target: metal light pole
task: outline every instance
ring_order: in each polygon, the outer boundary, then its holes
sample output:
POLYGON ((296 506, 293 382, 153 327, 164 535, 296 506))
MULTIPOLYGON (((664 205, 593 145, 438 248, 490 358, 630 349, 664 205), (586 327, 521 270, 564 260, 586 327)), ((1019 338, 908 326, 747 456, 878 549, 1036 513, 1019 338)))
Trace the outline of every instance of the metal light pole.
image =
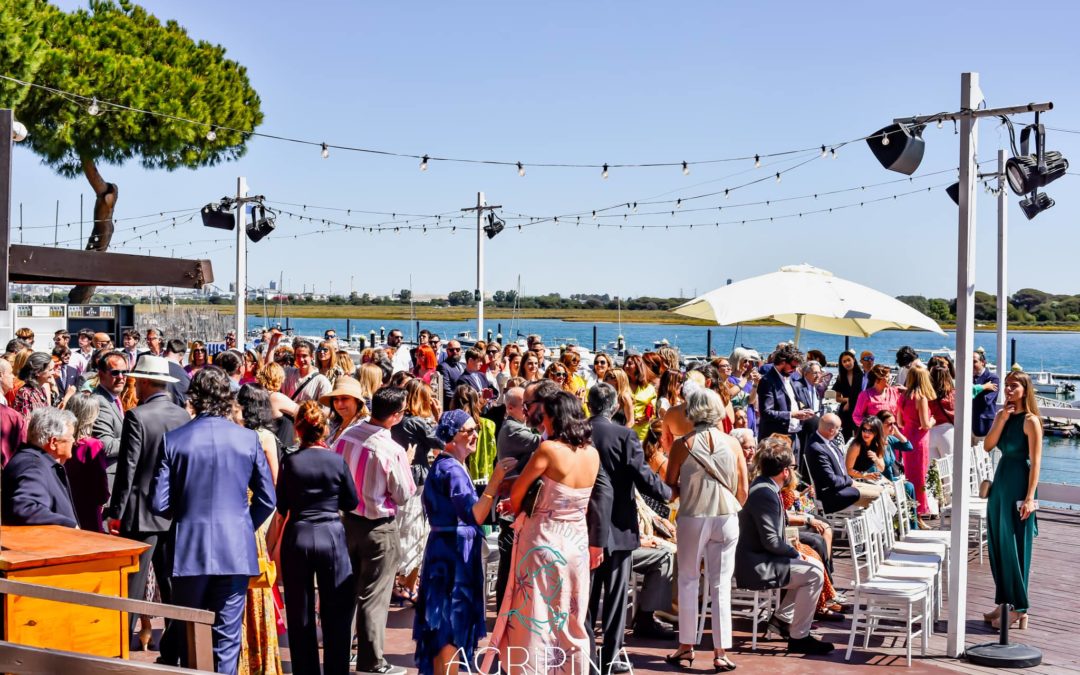
POLYGON ((476 211, 477 217, 477 281, 474 296, 477 303, 477 327, 476 340, 483 339, 484 322, 483 291, 484 266, 483 245, 484 229, 482 223, 483 211, 491 211, 502 207, 499 205, 486 205, 485 197, 483 192, 477 192, 477 203, 476 207, 462 208, 461 212, 476 211))
POLYGON ((997 271, 997 341, 998 351, 997 360, 998 374, 1002 382, 997 393, 997 405, 1004 405, 1004 379, 1011 365, 1007 359, 1008 287, 1007 278, 1007 185, 1005 173, 1005 149, 999 149, 997 159, 998 180, 997 184, 998 230, 997 271))
POLYGON ((237 228, 237 240, 236 253, 237 257, 236 272, 236 294, 235 298, 236 312, 236 326, 237 344, 242 350, 246 342, 246 280, 247 276, 246 263, 246 216, 245 211, 248 188, 245 177, 238 177, 237 182, 236 214, 237 228))

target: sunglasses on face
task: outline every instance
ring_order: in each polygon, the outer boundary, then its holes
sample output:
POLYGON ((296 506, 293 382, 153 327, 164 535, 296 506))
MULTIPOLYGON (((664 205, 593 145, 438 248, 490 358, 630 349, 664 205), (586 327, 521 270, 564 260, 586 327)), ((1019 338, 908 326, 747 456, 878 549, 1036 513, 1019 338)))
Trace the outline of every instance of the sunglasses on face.
POLYGON ((552 378, 555 379, 564 379, 567 377, 567 373, 563 372, 556 372, 552 374, 552 378))
POLYGON ((495 355, 499 354, 499 350, 498 349, 495 349, 491 350, 487 350, 486 354, 491 355, 495 355))
POLYGON ((329 348, 323 347, 319 347, 316 352, 325 353, 330 351, 330 349, 329 348))
POLYGON ((207 350, 200 348, 196 348, 198 349, 193 349, 192 352, 193 354, 197 353, 206 354, 207 350))
POLYGON ((594 365, 599 366, 606 366, 608 365, 606 361, 602 360, 597 360, 594 365))
POLYGON ((129 371, 126 369, 113 369, 105 371, 110 375, 115 378, 127 375, 129 371))
POLYGON ((462 350, 459 348, 447 348, 447 353, 458 353, 462 350))
POLYGON ((873 362, 876 360, 872 357, 862 357, 860 360, 863 362, 873 362))
POLYGON ((467 436, 478 434, 478 427, 474 426, 467 428, 462 428, 459 433, 461 433, 467 436))

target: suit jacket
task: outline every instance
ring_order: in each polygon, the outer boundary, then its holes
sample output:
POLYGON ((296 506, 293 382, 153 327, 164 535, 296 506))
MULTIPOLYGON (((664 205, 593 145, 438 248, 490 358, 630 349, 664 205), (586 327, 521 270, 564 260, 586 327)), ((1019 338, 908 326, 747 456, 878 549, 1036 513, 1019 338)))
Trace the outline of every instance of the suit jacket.
MULTIPOLYGON (((783 378, 775 367, 768 370, 762 378, 758 387, 759 409, 759 438, 766 438, 775 432, 790 436, 789 427, 791 415, 790 402, 783 384, 783 378)), ((798 399, 797 383, 792 377, 791 383, 798 399)))
POLYGON ((779 494, 779 487, 770 477, 760 476, 751 483, 747 500, 739 514, 739 538, 736 548, 734 574, 738 588, 753 590, 762 590, 786 586, 790 579, 790 560, 798 557, 798 551, 784 539, 786 516, 779 494))
POLYGON ((93 437, 101 440, 105 449, 108 475, 110 490, 114 482, 116 471, 116 463, 119 457, 120 443, 123 427, 123 418, 119 410, 116 406, 115 400, 108 391, 99 385, 92 394, 98 399, 100 410, 93 426, 93 437))
POLYGON ((191 418, 185 409, 173 404, 167 391, 153 395, 125 415, 120 446, 120 454, 109 510, 111 516, 120 520, 121 534, 168 531, 171 524, 170 520, 155 514, 150 508, 152 499, 150 488, 159 464, 163 440, 165 433, 190 422, 191 418))
POLYGON ((859 498, 859 491, 854 487, 852 478, 847 473, 845 465, 829 442, 819 435, 815 433, 811 438, 804 452, 804 457, 814 484, 815 493, 827 513, 839 511, 855 503, 859 498))
POLYGON ((58 368, 59 376, 57 382, 59 393, 63 394, 66 390, 68 386, 76 386, 79 378, 80 373, 76 367, 69 365, 62 365, 58 368))
POLYGON ((671 490, 646 463, 640 441, 632 429, 616 424, 604 416, 596 416, 591 419, 592 425, 592 443, 599 453, 601 465, 611 482, 612 494, 610 507, 611 524, 605 547, 605 551, 633 551, 640 545, 635 494, 635 488, 647 496, 666 503, 671 497, 671 490))
POLYGON ((156 514, 172 519, 171 533, 174 543, 171 576, 237 575, 256 576, 259 572, 255 531, 273 512, 276 504, 275 491, 264 452, 257 434, 224 418, 201 414, 189 423, 165 433, 159 466, 154 484, 152 509, 156 514), (249 503, 248 495, 249 488, 253 492, 249 503))
POLYGON ((801 429, 798 433, 799 442, 797 446, 799 455, 804 454, 800 449, 805 448, 812 436, 816 433, 822 412, 823 400, 818 394, 815 386, 808 383, 803 379, 796 380, 792 379, 792 384, 797 400, 805 409, 812 410, 816 416, 801 422, 801 429))
MULTIPOLYGON (((997 391, 985 391, 973 399, 972 432, 974 436, 982 437, 987 435, 992 424, 997 410, 996 405, 997 391)), ((999 378, 986 367, 981 375, 974 377, 974 384, 982 384, 993 383, 1000 386, 999 378)))
POLYGON ((5 466, 17 449, 25 444, 28 424, 25 417, 5 404, 0 403, 0 466, 5 466))
POLYGON ((15 452, 3 471, 0 480, 0 491, 2 495, 2 517, 5 525, 59 525, 78 528, 71 492, 63 465, 56 461, 43 450, 33 446, 26 445, 15 452))
POLYGON ((172 401, 178 406, 185 407, 187 399, 187 391, 190 384, 190 377, 182 366, 171 360, 168 360, 169 366, 169 375, 178 379, 179 381, 175 383, 168 383, 167 390, 172 398, 172 401))
POLYGON ((590 547, 605 548, 608 541, 611 527, 612 483, 601 463, 592 491, 586 514, 586 521, 590 547))
MULTIPOLYGON (((437 370, 443 381, 443 390, 444 404, 447 404, 452 397, 454 388, 457 384, 457 381, 465 371, 464 361, 459 359, 456 363, 452 363, 446 360, 438 364, 437 370)), ((444 410, 449 406, 444 405, 444 410)))
POLYGON ((506 474, 506 478, 516 478, 541 442, 541 435, 523 423, 507 416, 497 436, 497 459, 514 458, 518 460, 516 466, 506 474))

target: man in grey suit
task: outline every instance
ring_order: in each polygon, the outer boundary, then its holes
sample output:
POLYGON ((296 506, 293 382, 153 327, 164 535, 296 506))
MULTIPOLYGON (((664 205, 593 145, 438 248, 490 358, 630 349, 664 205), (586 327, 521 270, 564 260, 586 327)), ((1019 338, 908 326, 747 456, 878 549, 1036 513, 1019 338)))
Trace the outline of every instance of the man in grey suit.
MULTIPOLYGON (((173 403, 167 387, 177 381, 169 373, 169 363, 165 358, 143 353, 134 369, 128 375, 136 379, 136 392, 141 403, 124 416, 117 472, 108 513, 110 532, 151 545, 140 555, 139 568, 129 579, 129 598, 144 599, 150 563, 153 562, 163 602, 172 603, 171 578, 168 572, 171 556, 167 534, 171 526, 171 519, 156 514, 149 508, 152 501, 151 485, 159 462, 164 434, 185 424, 192 419, 186 410, 173 403)), ((167 659, 170 655, 171 644, 162 644, 161 648, 167 659)), ((137 618, 133 613, 130 618, 132 629, 137 618)))
POLYGON ((767 630, 778 633, 787 640, 787 652, 805 654, 825 654, 833 651, 833 645, 811 635, 810 631, 818 599, 824 583, 825 572, 820 562, 803 556, 785 538, 786 515, 779 494, 781 487, 794 480, 796 467, 794 456, 789 446, 779 439, 764 439, 757 453, 761 475, 751 483, 747 500, 739 514, 740 535, 736 550, 735 578, 738 588, 751 590, 784 589, 779 607, 767 624, 767 630))
MULTIPOLYGON (((529 408, 540 409, 539 398, 535 395, 539 386, 530 386, 527 400, 526 389, 519 387, 509 388, 504 395, 506 416, 497 436, 497 455, 499 460, 512 457, 518 460, 518 464, 506 474, 502 485, 511 485, 541 442, 541 435, 527 424, 527 412, 529 408)), ((514 532, 511 526, 514 519, 499 515, 500 531, 498 541, 500 555, 498 573, 496 581, 496 607, 500 607, 507 583, 510 569, 514 532)), ((502 491, 508 493, 508 488, 502 491)))
POLYGON ((129 371, 127 357, 123 352, 115 351, 102 356, 99 361, 100 366, 98 372, 99 384, 92 394, 98 399, 100 410, 93 427, 93 437, 103 442, 106 455, 108 484, 112 492, 116 473, 116 465, 119 455, 124 413, 120 398, 129 371))

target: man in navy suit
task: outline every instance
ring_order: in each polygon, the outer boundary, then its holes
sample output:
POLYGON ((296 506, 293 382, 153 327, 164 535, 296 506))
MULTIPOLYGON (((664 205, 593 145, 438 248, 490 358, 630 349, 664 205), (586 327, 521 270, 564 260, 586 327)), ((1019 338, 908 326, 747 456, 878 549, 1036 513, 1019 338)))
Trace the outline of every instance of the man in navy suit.
POLYGON ((994 384, 995 388, 984 391, 974 398, 972 420, 972 435, 977 438, 985 437, 988 433, 997 412, 996 403, 996 387, 1000 385, 998 376, 992 373, 987 367, 985 354, 977 350, 973 355, 973 383, 979 385, 994 384))
MULTIPOLYGON (((601 670, 604 674, 629 672, 629 665, 615 660, 621 652, 625 628, 627 589, 630 579, 633 551, 640 546, 635 490, 665 503, 671 499, 671 490, 645 462, 641 443, 632 429, 614 423, 609 419, 618 407, 618 397, 614 388, 603 382, 590 389, 588 396, 589 409, 597 414, 591 418, 593 446, 597 449, 602 467, 611 482, 610 523, 602 564, 594 571, 587 625, 592 626, 603 596, 601 670)), ((670 638, 675 636, 669 627, 660 626, 650 613, 648 617, 635 617, 635 632, 656 634, 661 633, 670 638)), ((600 507, 591 499, 590 510, 600 507)))
POLYGON ((2 472, 2 518, 5 525, 60 525, 74 528, 78 527, 71 493, 63 463, 71 457, 74 443, 75 416, 69 412, 50 407, 36 409, 31 415, 27 435, 27 444, 14 453, 2 472))
POLYGON ((765 439, 775 432, 790 437, 797 462, 800 455, 799 435, 804 421, 814 417, 814 412, 808 409, 798 396, 792 376, 798 369, 803 360, 803 356, 793 345, 784 344, 774 352, 772 360, 773 367, 764 374, 758 388, 758 394, 760 414, 759 427, 759 438, 765 439))
POLYGON ((254 531, 273 513, 276 504, 275 490, 264 452, 256 433, 231 421, 233 403, 229 391, 229 378, 222 369, 210 365, 195 374, 187 396, 197 416, 193 421, 164 434, 161 457, 153 488, 153 512, 172 520, 171 531, 173 546, 171 572, 174 604, 213 611, 216 616, 213 626, 213 648, 217 673, 237 673, 245 598, 250 577, 260 574, 254 531), (249 505, 248 489, 253 493, 249 505))
POLYGON ((880 487, 863 483, 855 483, 846 470, 846 462, 843 452, 834 446, 832 441, 840 431, 841 421, 837 415, 830 413, 822 417, 817 430, 810 439, 806 451, 805 460, 814 485, 816 497, 821 501, 826 513, 833 513, 844 509, 854 504, 863 508, 882 493, 880 487))

